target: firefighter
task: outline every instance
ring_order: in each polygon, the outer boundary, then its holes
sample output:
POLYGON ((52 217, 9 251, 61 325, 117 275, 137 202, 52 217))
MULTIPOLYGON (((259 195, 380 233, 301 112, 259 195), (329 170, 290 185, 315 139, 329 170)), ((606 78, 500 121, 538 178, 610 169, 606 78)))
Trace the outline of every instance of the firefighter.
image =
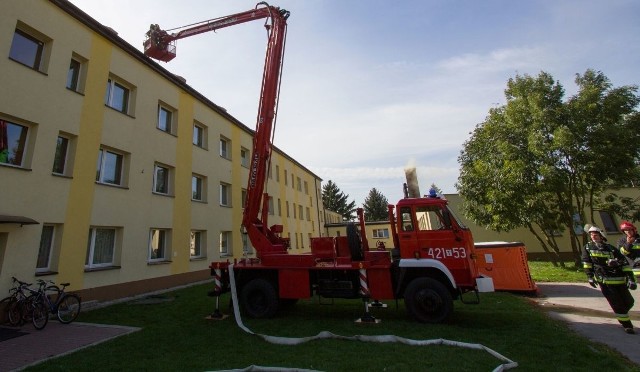
POLYGON ((591 241, 585 245, 582 255, 583 266, 590 285, 595 288, 599 286, 602 293, 607 300, 615 314, 616 318, 623 327, 625 332, 629 334, 635 333, 628 313, 634 303, 634 299, 629 290, 635 290, 637 286, 631 267, 623 254, 611 244, 606 243, 606 239, 600 228, 592 225, 588 230, 591 241))
POLYGON ((625 235, 618 240, 617 245, 621 253, 623 253, 629 260, 633 268, 633 271, 637 281, 640 276, 640 237, 635 226, 631 223, 627 221, 622 221, 619 227, 622 232, 625 235))

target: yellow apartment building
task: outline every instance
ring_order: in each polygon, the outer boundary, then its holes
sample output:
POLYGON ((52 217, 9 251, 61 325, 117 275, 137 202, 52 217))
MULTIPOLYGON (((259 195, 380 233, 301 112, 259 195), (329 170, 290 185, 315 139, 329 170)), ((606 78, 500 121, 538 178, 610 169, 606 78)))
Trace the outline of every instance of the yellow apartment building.
MULTIPOLYGON (((113 299, 210 279, 209 262, 255 255, 254 250, 240 230, 244 197, 252 148, 253 130, 244 124, 119 37, 115 31, 103 25, 66 0, 3 1, 0 18, 0 144, 0 293, 8 293, 12 276, 28 282, 43 279, 71 283, 71 290, 79 291, 85 301, 113 299)), ((288 155, 274 147, 268 185, 270 224, 283 224, 285 237, 290 237, 292 251, 309 250, 309 237, 322 235, 324 228, 320 178, 288 155)))

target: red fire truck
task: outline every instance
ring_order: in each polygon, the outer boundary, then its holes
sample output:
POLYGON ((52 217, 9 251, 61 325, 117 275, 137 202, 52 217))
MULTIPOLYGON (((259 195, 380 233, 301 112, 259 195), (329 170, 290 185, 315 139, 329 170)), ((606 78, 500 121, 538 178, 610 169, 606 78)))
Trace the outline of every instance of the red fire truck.
POLYGON ((491 278, 480 277, 476 264, 472 234, 454 215, 445 200, 434 194, 422 197, 416 189, 405 185, 405 197, 394 206, 390 205, 388 211, 394 247, 389 249, 379 244, 372 248, 367 242, 363 210, 358 208, 358 223, 347 224, 347 236, 311 238, 311 249, 309 253, 289 254, 289 239, 281 237, 283 225, 268 225, 268 196, 265 192, 272 148, 271 140, 276 116, 287 23, 290 12, 261 2, 252 10, 208 21, 171 34, 152 24, 144 43, 145 55, 167 62, 175 57, 175 40, 259 19, 266 19, 265 26, 268 32, 268 40, 246 197, 241 232, 247 235, 256 251, 256 257, 213 262, 209 265, 215 280, 214 295, 218 296, 229 291, 233 279, 243 313, 254 318, 273 317, 281 306, 317 295, 327 298, 361 299, 365 304, 365 314, 362 321, 376 321, 369 313, 370 301, 404 299, 408 314, 417 321, 432 323, 445 321, 453 312, 453 299, 459 299, 465 303, 479 303, 479 292, 493 290, 491 278), (468 293, 472 299, 463 299, 463 295, 468 293))

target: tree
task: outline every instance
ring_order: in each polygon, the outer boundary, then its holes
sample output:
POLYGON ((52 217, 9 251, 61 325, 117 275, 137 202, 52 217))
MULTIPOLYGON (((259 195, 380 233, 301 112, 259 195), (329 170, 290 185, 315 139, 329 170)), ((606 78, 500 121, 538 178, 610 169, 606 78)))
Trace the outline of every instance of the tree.
POLYGON ((351 221, 355 218, 354 213, 356 209, 355 205, 355 201, 348 202, 349 195, 342 192, 335 183, 330 180, 322 187, 322 199, 324 208, 335 212, 339 214, 343 217, 343 220, 351 221))
POLYGON ((382 194, 375 188, 372 188, 369 193, 365 200, 363 205, 365 220, 368 221, 388 221, 388 201, 386 197, 382 194))
POLYGON ((521 227, 527 228, 536 237, 555 263, 563 264, 554 235, 567 231, 572 237, 572 249, 577 263, 581 241, 578 227, 587 222, 593 223, 595 210, 606 207, 611 211, 633 211, 638 207, 620 204, 626 202, 605 191, 629 184, 638 177, 640 130, 640 116, 636 110, 640 99, 636 94, 637 86, 612 87, 608 79, 600 72, 588 70, 582 75, 576 74, 577 94, 564 101, 564 88, 547 73, 542 72, 536 77, 518 75, 508 81, 505 93, 507 104, 489 110, 489 114, 483 123, 478 124, 460 154, 461 171, 456 186, 463 199, 463 211, 467 217, 496 231, 507 231, 521 227))

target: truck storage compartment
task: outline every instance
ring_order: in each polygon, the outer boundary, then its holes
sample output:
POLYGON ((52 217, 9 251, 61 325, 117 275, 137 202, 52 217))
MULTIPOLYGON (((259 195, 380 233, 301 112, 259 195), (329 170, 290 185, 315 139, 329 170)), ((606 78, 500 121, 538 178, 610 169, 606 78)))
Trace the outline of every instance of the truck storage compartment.
POLYGON ((527 259, 526 248, 523 243, 517 242, 481 242, 474 245, 477 256, 477 264, 479 273, 492 278, 495 290, 512 291, 536 291, 537 287, 531 277, 527 259))

